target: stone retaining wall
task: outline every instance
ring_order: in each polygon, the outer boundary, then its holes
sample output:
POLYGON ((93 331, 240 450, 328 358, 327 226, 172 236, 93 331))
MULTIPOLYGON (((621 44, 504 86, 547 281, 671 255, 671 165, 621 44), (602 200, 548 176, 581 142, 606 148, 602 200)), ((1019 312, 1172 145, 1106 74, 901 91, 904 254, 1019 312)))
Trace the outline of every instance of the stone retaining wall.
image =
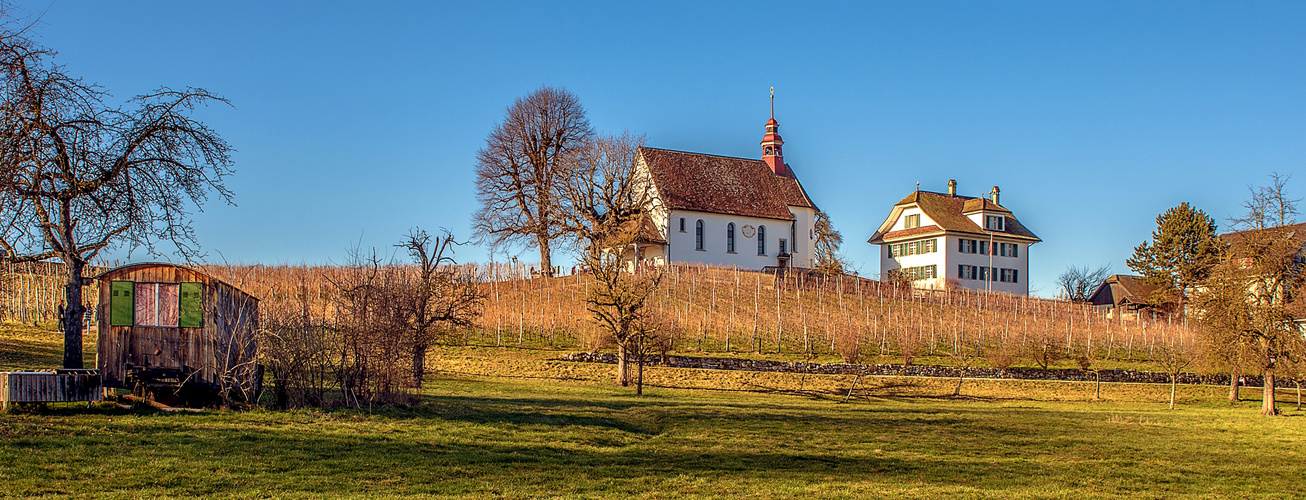
MULTIPOLYGON (((850 375, 913 376, 953 378, 957 377, 1030 380, 1095 381, 1094 372, 1074 369, 1052 369, 1016 368, 1002 369, 982 367, 963 368, 944 366, 916 365, 910 366, 882 364, 866 365, 859 364, 791 362, 708 357, 666 356, 665 363, 661 356, 653 356, 646 361, 646 365, 683 368, 850 375)), ((1165 373, 1115 369, 1099 371, 1101 382, 1170 383, 1170 376, 1165 373)), ((1229 374, 1217 375, 1183 373, 1177 378, 1180 384, 1229 385, 1229 374)), ((567 354, 560 359, 566 361, 616 364, 618 359, 614 353, 582 353, 567 354)), ((1258 376, 1245 376, 1243 384, 1250 387, 1261 387, 1262 379, 1258 376)), ((1293 387, 1290 380, 1281 379, 1276 381, 1277 387, 1293 387)))

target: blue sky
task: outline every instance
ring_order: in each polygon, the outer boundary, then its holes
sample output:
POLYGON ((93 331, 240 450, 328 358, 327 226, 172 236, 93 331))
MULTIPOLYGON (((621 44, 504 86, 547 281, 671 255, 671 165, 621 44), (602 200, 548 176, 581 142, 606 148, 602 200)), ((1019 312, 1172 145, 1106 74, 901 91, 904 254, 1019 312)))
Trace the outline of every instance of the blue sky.
MULTIPOLYGON (((473 188, 474 155, 511 100, 546 84, 576 92, 599 131, 644 133, 655 147, 757 158, 772 85, 788 163, 845 237, 845 251, 865 275, 877 274, 876 249, 865 242, 895 202, 915 189, 944 191, 948 179, 958 179, 961 194, 978 195, 998 184, 1004 205, 1045 241, 1030 250, 1032 292, 1053 295, 1053 280, 1069 265, 1108 265, 1122 273, 1133 246, 1148 238, 1157 213, 1186 200, 1221 221, 1239 212, 1249 184, 1263 184, 1270 172, 1296 173, 1306 164, 1306 4, 1283 2, 860 2, 840 3, 566 2, 81 2, 18 2, 25 14, 42 17, 37 36, 72 73, 103 86, 121 100, 163 85, 204 87, 230 98, 235 108, 207 107, 199 115, 234 146, 237 174, 228 180, 238 206, 209 203, 194 223, 210 261, 285 263, 340 261, 352 243, 387 248, 412 227, 448 227, 465 238, 476 203, 473 188)), ((461 260, 485 260, 485 249, 464 248, 461 260)), ((1306 178, 1299 174, 1288 187, 1300 198, 1306 178)))

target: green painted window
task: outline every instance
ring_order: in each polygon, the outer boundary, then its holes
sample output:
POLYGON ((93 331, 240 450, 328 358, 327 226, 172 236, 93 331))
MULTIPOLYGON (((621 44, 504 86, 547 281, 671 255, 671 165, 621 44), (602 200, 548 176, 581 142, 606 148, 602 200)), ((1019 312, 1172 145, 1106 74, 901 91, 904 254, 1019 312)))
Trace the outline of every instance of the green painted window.
POLYGON ((203 315, 202 311, 203 303, 203 283, 196 283, 188 282, 180 284, 180 296, 179 300, 180 312, 180 319, 179 326, 186 328, 195 328, 202 327, 203 323, 203 315))
POLYGON ((134 317, 134 300, 133 293, 134 287, 132 282, 126 281, 111 281, 110 286, 111 291, 110 304, 110 322, 111 326, 132 326, 134 317))

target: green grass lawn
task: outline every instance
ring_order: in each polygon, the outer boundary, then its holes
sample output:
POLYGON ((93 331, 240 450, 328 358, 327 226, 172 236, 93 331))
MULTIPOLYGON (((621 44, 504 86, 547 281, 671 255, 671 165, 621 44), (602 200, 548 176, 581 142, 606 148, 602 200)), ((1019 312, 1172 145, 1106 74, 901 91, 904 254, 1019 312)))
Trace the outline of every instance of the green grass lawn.
POLYGON ((548 361, 558 352, 479 348, 441 351, 418 406, 371 411, 275 411, 179 413, 121 409, 112 405, 58 405, 48 411, 20 410, 0 417, 0 496, 318 498, 322 497, 585 498, 753 497, 758 498, 1121 498, 1300 498, 1306 420, 1288 404, 1288 418, 1258 417, 1256 400, 1231 407, 1220 400, 1221 388, 1184 387, 1179 410, 1165 409, 1166 387, 1107 384, 1103 402, 1093 402, 1085 384, 967 381, 964 399, 950 399, 951 380, 872 378, 849 404, 840 404, 850 379, 777 374, 761 377, 698 370, 652 369, 644 398, 609 383, 613 367, 548 361))

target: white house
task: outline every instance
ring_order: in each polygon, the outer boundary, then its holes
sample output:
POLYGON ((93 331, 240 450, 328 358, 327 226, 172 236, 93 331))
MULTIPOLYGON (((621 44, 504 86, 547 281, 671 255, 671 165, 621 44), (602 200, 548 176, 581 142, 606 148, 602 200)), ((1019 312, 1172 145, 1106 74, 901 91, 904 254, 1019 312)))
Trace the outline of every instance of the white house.
POLYGON ((1024 295, 1029 293, 1028 278, 1029 246, 1042 241, 1015 218, 1012 212, 999 204, 999 189, 994 186, 988 198, 956 196, 956 181, 950 180, 947 194, 918 190, 894 205, 893 209, 868 242, 880 246, 880 271, 885 276, 897 273, 912 280, 915 286, 925 288, 941 288, 950 284, 975 289, 1024 295))
POLYGON ((739 158, 644 147, 639 149, 635 167, 637 175, 651 182, 652 205, 640 233, 639 241, 627 256, 645 264, 694 263, 759 270, 768 267, 812 267, 815 250, 814 220, 817 209, 782 156, 782 144, 777 121, 773 117, 767 122, 761 159, 739 158))

